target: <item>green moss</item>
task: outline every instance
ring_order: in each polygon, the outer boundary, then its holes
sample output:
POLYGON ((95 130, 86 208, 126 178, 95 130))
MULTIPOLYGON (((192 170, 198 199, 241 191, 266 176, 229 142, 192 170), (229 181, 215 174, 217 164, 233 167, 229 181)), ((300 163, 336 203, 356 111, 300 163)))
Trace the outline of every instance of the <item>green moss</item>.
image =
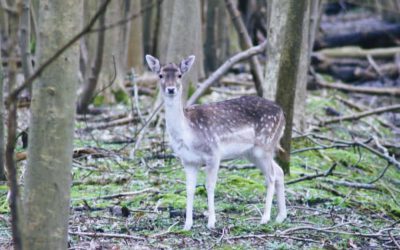
POLYGON ((264 192, 265 188, 263 182, 258 182, 252 179, 236 175, 231 175, 226 179, 225 184, 229 186, 229 188, 240 189, 242 194, 253 194, 259 192, 264 192))
POLYGON ((162 194, 158 197, 162 204, 162 205, 166 206, 170 206, 176 208, 185 208, 186 204, 186 196, 178 194, 168 193, 166 194, 162 194))

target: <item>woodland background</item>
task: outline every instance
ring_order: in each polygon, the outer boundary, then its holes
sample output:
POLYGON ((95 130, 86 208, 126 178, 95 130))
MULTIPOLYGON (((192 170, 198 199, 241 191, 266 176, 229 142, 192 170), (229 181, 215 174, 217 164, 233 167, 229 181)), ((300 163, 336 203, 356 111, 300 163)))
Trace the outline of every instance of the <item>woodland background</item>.
POLYGON ((346 249, 400 249, 400 118, 399 114, 400 78, 400 4, 399 0, 303 1, 277 0, 78 0, 72 1, 2 0, 0 11, 0 249, 171 249, 181 248, 220 249, 300 249, 309 248, 346 249), (148 72, 143 59, 146 54, 157 56, 164 62, 178 62, 187 55, 196 54, 196 63, 186 79, 185 92, 187 104, 204 103, 255 94, 277 101, 284 109, 288 123, 282 143, 286 153, 277 155, 286 173, 288 219, 282 224, 259 225, 265 190, 262 174, 245 160, 225 161, 221 167, 216 193, 217 229, 206 229, 206 195, 203 174, 199 176, 195 206, 195 224, 192 232, 182 231, 186 193, 182 167, 168 146, 156 76, 148 72))

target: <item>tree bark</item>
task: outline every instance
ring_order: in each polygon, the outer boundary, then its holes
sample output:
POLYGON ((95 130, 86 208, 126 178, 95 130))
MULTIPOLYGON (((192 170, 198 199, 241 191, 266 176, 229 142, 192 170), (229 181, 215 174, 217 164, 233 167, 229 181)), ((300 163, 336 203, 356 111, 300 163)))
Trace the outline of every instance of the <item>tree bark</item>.
POLYGON ((267 99, 274 100, 275 98, 278 80, 279 67, 281 59, 281 53, 283 45, 282 40, 283 42, 286 26, 287 14, 280 11, 287 11, 288 7, 288 1, 270 1, 268 5, 268 12, 267 16, 268 20, 268 36, 267 38, 268 42, 266 51, 267 55, 267 61, 265 71, 264 84, 262 85, 263 91, 263 97, 267 99))
MULTIPOLYGON (((113 92, 120 90, 125 91, 124 82, 126 67, 127 44, 126 39, 127 23, 126 23, 110 29, 105 30, 105 41, 103 59, 103 63, 99 78, 98 90, 102 90, 102 94, 104 98, 105 103, 112 103, 116 101, 113 92)), ((106 26, 114 23, 126 17, 123 6, 125 5, 125 0, 113 0, 108 7, 106 13, 106 26)))
MULTIPOLYGON (((32 57, 30 49, 31 41, 31 20, 30 9, 31 7, 30 0, 23 0, 22 13, 21 12, 20 25, 20 37, 19 42, 20 40, 21 56, 21 60, 23 72, 25 79, 29 78, 33 71, 32 61, 32 57)), ((31 95, 31 89, 29 89, 29 95, 31 95)))
POLYGON ((183 98, 186 102, 189 84, 197 84, 198 79, 203 73, 203 62, 201 30, 201 16, 200 1, 174 0, 163 1, 161 8, 161 16, 160 25, 161 25, 159 37, 158 53, 162 62, 167 63, 171 62, 178 63, 183 59, 190 55, 195 55, 196 57, 195 65, 193 67, 187 74, 184 81, 186 82, 183 87, 183 98))
POLYGON ((312 45, 311 39, 315 38, 314 37, 315 31, 311 29, 318 26, 313 24, 318 23, 321 0, 310 0, 306 2, 306 11, 304 14, 302 35, 300 49, 300 62, 299 69, 297 72, 297 84, 295 97, 294 114, 294 125, 298 130, 302 132, 305 130, 306 126, 305 108, 307 96, 307 86, 308 72, 311 52, 310 45, 312 45), (314 18, 312 21, 310 17, 314 18))
MULTIPOLYGON (((105 37, 105 32, 103 28, 105 27, 105 14, 103 13, 99 18, 99 29, 100 29, 97 33, 97 41, 95 45, 93 40, 92 45, 94 48, 96 45, 96 49, 92 56, 93 57, 88 57, 91 59, 88 65, 90 65, 90 70, 85 70, 86 72, 84 76, 84 81, 79 92, 77 104, 77 112, 81 114, 86 113, 91 102, 93 98, 94 93, 96 89, 101 68, 102 68, 103 60, 105 37)), ((99 7, 104 4, 104 1, 100 1, 99 7)))
MULTIPOLYGON (((143 30, 142 17, 141 15, 131 21, 128 48, 127 69, 134 68, 135 72, 139 74, 143 72, 143 64, 144 60, 143 49, 143 30)), ((141 1, 132 1, 130 8, 130 14, 138 12, 141 8, 141 1)))
MULTIPOLYGON (((31 115, 29 136, 30 140, 28 148, 28 163, 25 173, 24 204, 26 220, 24 226, 24 238, 23 243, 24 249, 67 249, 67 232, 69 212, 71 177, 76 90, 78 80, 77 73, 79 66, 79 47, 77 42, 43 71, 37 84, 33 85, 33 95, 31 105, 31 115)), ((79 31, 82 24, 82 15, 83 1, 48 0, 40 2, 38 23, 40 32, 40 65, 58 51, 60 45, 65 44, 79 31)))
MULTIPOLYGON (((3 90, 4 90, 3 82, 4 78, 4 73, 2 63, 2 54, 0 49, 0 179, 1 180, 5 180, 4 161, 4 149, 5 144, 4 123, 4 119, 5 115, 3 94, 4 94, 3 90)), ((0 40, 0 48, 1 48, 2 43, 0 40)))
MULTIPOLYGON (((273 16, 279 15, 286 16, 286 22, 284 26, 280 26, 284 31, 280 39, 276 40, 278 37, 273 33, 269 35, 270 39, 272 40, 271 45, 278 43, 282 44, 277 53, 280 53, 280 58, 279 63, 275 69, 277 72, 273 72, 274 78, 268 78, 276 83, 277 88, 275 101, 282 107, 285 114, 286 120, 286 124, 284 134, 281 142, 284 152, 280 151, 278 159, 285 173, 289 174, 291 141, 292 128, 293 124, 294 102, 298 77, 298 72, 306 69, 300 68, 301 50, 302 36, 304 16, 307 8, 307 4, 306 1, 274 0, 270 3, 272 4, 270 30, 274 20, 281 19, 273 16)), ((307 66, 303 64, 302 67, 307 66)), ((307 22, 305 25, 309 25, 307 22)))
POLYGON ((204 50, 205 62, 205 70, 208 72, 212 72, 218 68, 228 57, 228 34, 229 30, 227 28, 228 24, 226 8, 223 1, 219 1, 209 0, 207 4, 206 36, 205 41, 204 50))

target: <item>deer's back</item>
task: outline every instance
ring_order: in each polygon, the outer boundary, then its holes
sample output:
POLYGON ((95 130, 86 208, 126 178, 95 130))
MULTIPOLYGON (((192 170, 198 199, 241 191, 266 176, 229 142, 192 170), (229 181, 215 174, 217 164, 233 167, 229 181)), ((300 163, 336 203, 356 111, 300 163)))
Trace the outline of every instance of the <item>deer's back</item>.
POLYGON ((284 127, 284 119, 282 110, 278 105, 271 101, 255 96, 244 96, 239 98, 218 102, 201 105, 195 105, 185 109, 185 115, 188 120, 190 127, 205 139, 212 143, 216 140, 226 140, 230 141, 235 140, 247 141, 250 143, 256 143, 267 144, 273 141, 278 141, 281 134, 282 127, 284 127))

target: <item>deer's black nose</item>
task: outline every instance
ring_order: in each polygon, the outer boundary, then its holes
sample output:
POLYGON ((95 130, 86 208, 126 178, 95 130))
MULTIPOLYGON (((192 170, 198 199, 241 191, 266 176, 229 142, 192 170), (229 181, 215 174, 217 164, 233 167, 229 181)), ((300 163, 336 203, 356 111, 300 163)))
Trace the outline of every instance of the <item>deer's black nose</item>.
POLYGON ((168 87, 167 89, 167 93, 170 94, 174 94, 175 92, 175 88, 171 87, 168 87))

